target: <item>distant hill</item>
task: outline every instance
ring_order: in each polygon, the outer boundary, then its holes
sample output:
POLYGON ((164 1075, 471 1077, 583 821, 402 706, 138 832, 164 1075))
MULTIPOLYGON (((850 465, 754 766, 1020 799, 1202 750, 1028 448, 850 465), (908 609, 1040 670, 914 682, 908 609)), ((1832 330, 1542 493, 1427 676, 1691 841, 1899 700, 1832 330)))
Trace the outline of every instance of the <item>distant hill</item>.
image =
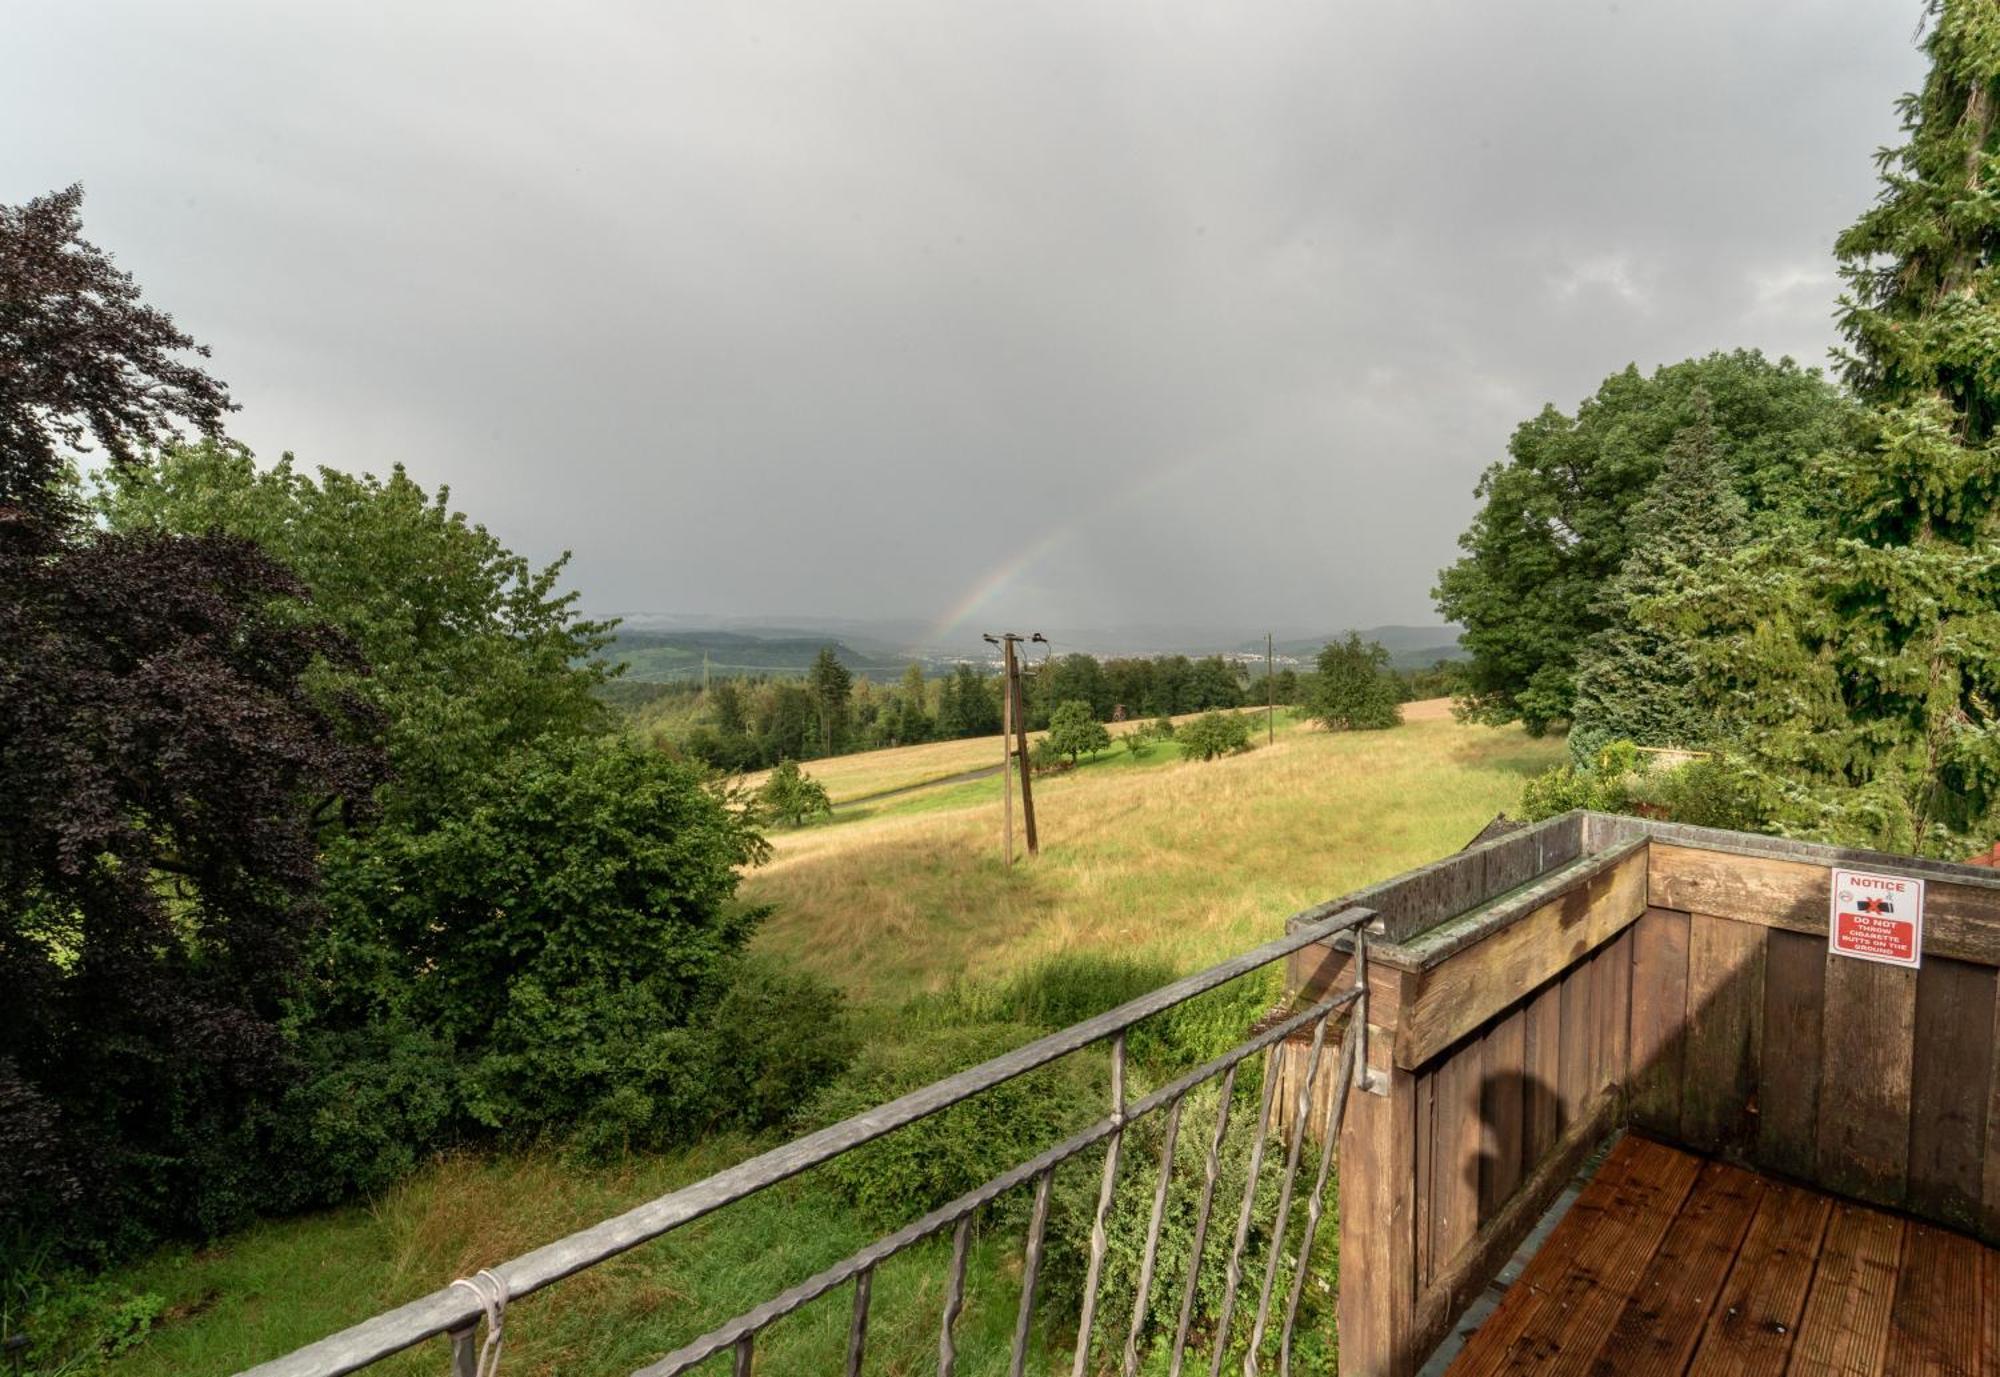
POLYGON ((702 677, 705 660, 710 674, 731 676, 748 674, 803 675, 825 645, 832 644, 836 658, 849 670, 876 678, 900 673, 907 661, 881 652, 865 653, 828 636, 807 634, 767 636, 716 630, 620 630, 603 654, 606 659, 627 666, 623 677, 630 682, 665 682, 702 677))
MULTIPOLYGON (((1391 625, 1356 629, 1363 640, 1379 643, 1389 652, 1392 666, 1399 669, 1426 668, 1441 660, 1462 660, 1470 657, 1459 643, 1460 630, 1451 626, 1408 626, 1391 625)), ((1328 642, 1344 639, 1349 632, 1343 630, 1313 637, 1278 639, 1274 647, 1277 653, 1304 659, 1313 658, 1328 642)), ((1264 650, 1262 639, 1241 643, 1238 649, 1246 654, 1264 650)))

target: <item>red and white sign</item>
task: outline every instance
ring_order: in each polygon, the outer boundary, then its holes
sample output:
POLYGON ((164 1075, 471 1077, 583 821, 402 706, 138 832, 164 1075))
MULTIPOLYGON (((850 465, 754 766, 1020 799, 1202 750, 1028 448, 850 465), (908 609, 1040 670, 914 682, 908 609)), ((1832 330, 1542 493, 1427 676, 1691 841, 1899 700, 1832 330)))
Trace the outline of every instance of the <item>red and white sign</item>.
POLYGON ((1833 869, 1829 943, 1831 952, 1856 958, 1914 968, 1921 965, 1924 883, 1921 879, 1838 869, 1833 869))

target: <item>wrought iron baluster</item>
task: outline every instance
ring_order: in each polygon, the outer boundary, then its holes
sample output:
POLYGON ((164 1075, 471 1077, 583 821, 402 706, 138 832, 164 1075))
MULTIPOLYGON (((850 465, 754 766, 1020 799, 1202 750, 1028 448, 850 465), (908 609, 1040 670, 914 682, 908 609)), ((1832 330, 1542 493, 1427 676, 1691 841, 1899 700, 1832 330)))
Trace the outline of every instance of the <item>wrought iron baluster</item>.
POLYGON ((1197 1214, 1189 1265, 1170 1363, 1170 1377, 1180 1377, 1196 1297, 1214 1196, 1219 1176, 1219 1154, 1225 1140, 1231 1113, 1236 1068, 1233 1064, 1225 1073, 1219 1093, 1217 1120, 1204 1166, 1204 1186, 1197 1214))
POLYGON ((1258 1352, 1264 1340, 1275 1280, 1282 1257, 1282 1244, 1287 1230, 1297 1170, 1301 1157, 1311 1097, 1331 1015, 1331 1010, 1317 1021, 1304 1073, 1295 1099, 1285 1171, 1271 1233, 1271 1242, 1250 1341, 1244 1360, 1245 1377, 1256 1377, 1258 1352))
POLYGON ((943 1315, 939 1354, 939 1377, 954 1377, 956 1358, 954 1327, 963 1308, 965 1275, 971 1227, 974 1215, 970 1211, 959 1220, 955 1230, 951 1273, 943 1315))
POLYGON ((1359 1042, 1351 1022, 1340 1048, 1339 1074, 1332 1093, 1319 1167, 1309 1200, 1307 1217, 1281 1331, 1280 1358, 1280 1377, 1289 1377, 1294 1331, 1316 1233, 1323 1216, 1325 1192, 1335 1157, 1348 1095, 1352 1089, 1359 1042))
POLYGON ((1023 1377, 1028 1344, 1030 1340, 1034 1303, 1042 1255, 1054 1168, 1050 1167, 1038 1175, 1024 1263, 1023 1289, 1018 1314, 1010 1371, 1011 1377, 1023 1377))
POLYGON ((859 1271, 854 1280, 855 1295, 848 1344, 847 1377, 859 1377, 864 1360, 872 1290, 873 1266, 859 1271))
POLYGON ((1211 1361, 1211 1377, 1219 1377, 1227 1346, 1236 1296, 1243 1276, 1242 1263, 1255 1206, 1255 1200, 1269 1128, 1269 1122, 1276 1084, 1276 1049, 1275 1045, 1266 1051, 1262 1099, 1247 1174, 1244 1195, 1226 1277, 1225 1289, 1211 1361))
POLYGON ((1108 1250, 1107 1219, 1113 1196, 1120 1162, 1126 1109, 1125 1100, 1126 1039, 1122 1030, 1114 1038, 1112 1050, 1112 1074, 1113 1130, 1109 1139, 1100 1190, 1090 1240, 1090 1257, 1071 1377, 1085 1377, 1104 1260, 1108 1250))
POLYGON ((1135 1377, 1138 1361, 1138 1339, 1142 1328, 1154 1273, 1167 1198, 1171 1183, 1178 1133, 1184 1098, 1177 1097, 1172 1104, 1165 1128, 1160 1167, 1123 1359, 1123 1377, 1135 1377))

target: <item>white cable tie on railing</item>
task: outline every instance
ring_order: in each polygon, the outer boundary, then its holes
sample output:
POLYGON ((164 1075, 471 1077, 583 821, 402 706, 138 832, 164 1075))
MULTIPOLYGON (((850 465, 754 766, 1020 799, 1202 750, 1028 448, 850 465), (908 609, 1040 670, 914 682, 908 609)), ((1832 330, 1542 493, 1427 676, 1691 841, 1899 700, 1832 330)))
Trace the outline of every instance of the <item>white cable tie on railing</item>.
POLYGON ((475 1368, 476 1377, 497 1377, 504 1340, 504 1318, 510 1296, 507 1282, 491 1269, 482 1269, 472 1278, 457 1278, 450 1284, 454 1288, 462 1287, 472 1292, 479 1302, 485 1315, 486 1333, 475 1368))

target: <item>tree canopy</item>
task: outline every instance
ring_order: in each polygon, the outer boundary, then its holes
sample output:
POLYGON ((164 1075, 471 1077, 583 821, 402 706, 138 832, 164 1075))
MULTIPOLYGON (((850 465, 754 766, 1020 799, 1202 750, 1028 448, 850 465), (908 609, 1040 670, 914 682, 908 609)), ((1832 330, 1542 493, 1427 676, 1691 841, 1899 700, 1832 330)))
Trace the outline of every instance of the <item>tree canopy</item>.
POLYGON ((1318 654, 1315 674, 1306 704, 1309 714, 1329 730, 1376 730, 1396 726, 1400 721, 1400 687, 1388 671, 1389 655, 1379 643, 1362 641, 1358 633, 1351 632, 1345 641, 1326 644, 1318 654))
POLYGON ((1576 662, 1585 644, 1617 619, 1601 594, 1632 552, 1632 515, 1657 479, 1673 438, 1695 421, 1697 393, 1706 398, 1711 423, 1752 521, 1768 529, 1814 519, 1819 497, 1803 466, 1811 456, 1836 449, 1848 440, 1855 409, 1830 383, 1784 359, 1774 364, 1755 351, 1711 354, 1641 375, 1633 366, 1611 376, 1570 417, 1550 406, 1514 431, 1507 459, 1490 467, 1477 485, 1481 508, 1459 542, 1466 554, 1441 574, 1434 596, 1443 615, 1465 627, 1463 643, 1469 654, 1463 700, 1480 721, 1520 721, 1537 734, 1568 720, 1574 711, 1576 662))

